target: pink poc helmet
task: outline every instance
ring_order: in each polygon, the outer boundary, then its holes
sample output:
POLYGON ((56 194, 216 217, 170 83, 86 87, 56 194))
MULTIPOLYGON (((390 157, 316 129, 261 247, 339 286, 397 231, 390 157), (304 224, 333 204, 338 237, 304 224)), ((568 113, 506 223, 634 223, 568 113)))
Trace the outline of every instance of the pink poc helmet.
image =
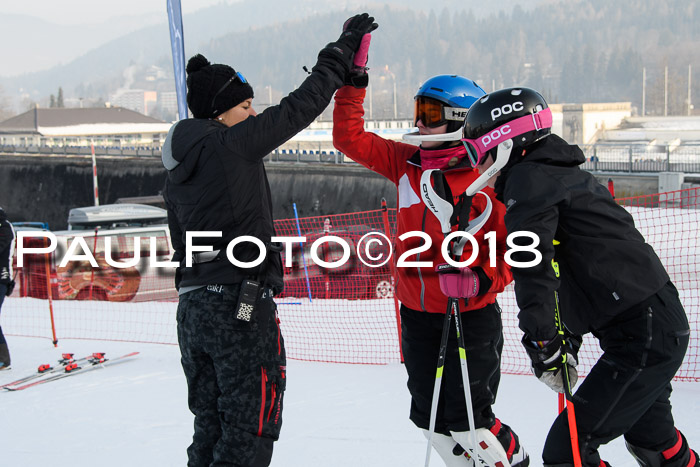
POLYGON ((496 150, 494 156, 494 164, 469 187, 467 194, 477 191, 485 186, 488 180, 506 165, 514 148, 524 148, 551 134, 552 114, 544 98, 537 92, 529 88, 519 87, 505 89, 493 92, 477 100, 470 108, 465 119, 461 140, 466 149, 470 161, 473 167, 478 166, 491 151, 496 150))

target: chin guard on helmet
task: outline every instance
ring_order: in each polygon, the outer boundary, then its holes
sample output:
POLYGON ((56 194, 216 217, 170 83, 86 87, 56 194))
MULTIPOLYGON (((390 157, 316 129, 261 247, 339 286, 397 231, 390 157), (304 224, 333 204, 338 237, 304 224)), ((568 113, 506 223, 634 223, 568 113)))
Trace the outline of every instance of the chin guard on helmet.
POLYGON ((428 134, 422 135, 417 131, 416 131, 402 135, 402 139, 409 142, 416 142, 418 143, 426 141, 434 141, 443 142, 460 141, 462 138, 462 130, 461 128, 453 132, 438 134, 428 134))
POLYGON ((490 167, 473 182, 469 186, 466 191, 467 196, 471 196, 473 195, 482 189, 487 185, 489 179, 495 175, 508 163, 513 147, 513 141, 509 139, 500 143, 497 148, 494 164, 490 167))

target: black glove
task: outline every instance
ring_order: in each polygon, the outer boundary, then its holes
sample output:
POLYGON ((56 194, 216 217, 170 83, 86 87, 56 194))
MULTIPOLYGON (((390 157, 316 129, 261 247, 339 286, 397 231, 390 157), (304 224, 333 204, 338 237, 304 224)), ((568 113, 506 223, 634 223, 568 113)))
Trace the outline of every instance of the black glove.
POLYGON ((345 22, 343 31, 337 42, 345 44, 354 54, 359 48, 363 37, 378 28, 378 26, 374 21, 374 17, 369 16, 367 13, 363 13, 350 18, 345 22))
POLYGON ((578 363, 577 356, 581 343, 581 337, 565 332, 563 336, 558 333, 553 339, 542 341, 533 341, 526 334, 523 338, 522 342, 532 362, 532 371, 538 379, 555 391, 561 393, 565 392, 564 379, 561 371, 565 360, 568 368, 569 388, 574 388, 578 378, 576 367, 578 363))
MULTIPOLYGON (((366 88, 368 84, 368 70, 367 66, 368 58, 368 52, 371 39, 371 31, 363 35, 358 46, 355 50, 353 61, 353 66, 345 78, 345 84, 358 88, 366 88)), ((343 33, 347 31, 351 24, 355 22, 357 17, 352 17, 347 20, 343 27, 343 33)), ((373 23, 370 27, 372 31, 378 27, 376 23, 373 23)))
POLYGON ((349 73, 353 67, 353 61, 354 55, 360 46, 362 39, 364 35, 370 33, 378 27, 373 18, 366 13, 355 16, 346 21, 343 32, 337 41, 330 43, 323 49, 319 52, 319 57, 330 56, 341 61, 349 73))
POLYGON ((6 296, 10 296, 13 293, 16 283, 14 280, 12 280, 7 284, 6 295, 6 296))

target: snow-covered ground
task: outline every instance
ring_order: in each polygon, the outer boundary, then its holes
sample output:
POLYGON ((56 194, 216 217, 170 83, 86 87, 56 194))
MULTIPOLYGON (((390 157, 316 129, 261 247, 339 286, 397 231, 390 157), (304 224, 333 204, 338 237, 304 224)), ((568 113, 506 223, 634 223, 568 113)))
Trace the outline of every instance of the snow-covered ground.
MULTIPOLYGON (((63 351, 82 356, 95 352, 106 352, 108 358, 137 350, 141 354, 130 361, 16 392, 0 394, 0 466, 107 467, 174 466, 186 464, 186 451, 192 432, 192 417, 187 408, 185 380, 179 363, 179 349, 173 345, 87 340, 61 340, 55 349, 49 340, 10 336, 8 340, 13 358, 13 370, 0 373, 0 385, 35 371, 40 363, 54 363, 63 351)), ((290 361, 281 440, 276 445, 272 465, 278 467, 374 467, 423 466, 426 441, 408 419, 409 397, 405 384, 406 377, 403 365, 352 365, 290 361)), ((495 413, 519 433, 523 444, 531 454, 533 466, 541 465, 540 455, 545 436, 557 410, 557 396, 532 376, 503 375, 495 413)), ((677 382, 672 398, 677 425, 697 449, 700 445, 700 384, 677 382)), ((620 439, 601 449, 604 458, 616 467, 636 466, 620 439)), ((434 454, 432 466, 443 465, 434 454)))

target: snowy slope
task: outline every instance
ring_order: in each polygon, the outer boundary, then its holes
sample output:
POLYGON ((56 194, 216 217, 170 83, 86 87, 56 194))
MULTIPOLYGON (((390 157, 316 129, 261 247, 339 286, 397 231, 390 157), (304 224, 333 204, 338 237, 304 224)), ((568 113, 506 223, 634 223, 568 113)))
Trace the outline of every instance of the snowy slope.
MULTIPOLYGON (((14 369, 0 373, 0 385, 35 370, 39 364, 53 362, 64 352, 74 352, 78 357, 99 351, 113 357, 133 351, 142 352, 131 361, 16 392, 0 394, 0 465, 28 467, 109 467, 174 466, 186 464, 186 451, 192 432, 192 417, 187 408, 185 381, 179 363, 179 349, 174 345, 74 340, 62 340, 56 348, 46 339, 9 337, 14 369)), ((423 466, 426 441, 408 419, 409 399, 404 368, 401 364, 379 365, 348 365, 291 361, 288 366, 289 385, 286 393, 282 437, 276 445, 272 465, 276 467, 375 467, 423 466)), ((557 396, 531 376, 504 375, 495 412, 519 433, 522 442, 532 455, 534 467, 540 465, 540 453, 549 425, 556 414, 557 396)), ((674 383, 673 399, 677 424, 696 448, 700 446, 700 383, 674 383)), ((602 449, 603 457, 617 467, 636 465, 619 440, 602 449)), ((433 455, 432 466, 442 465, 440 459, 433 455)))

